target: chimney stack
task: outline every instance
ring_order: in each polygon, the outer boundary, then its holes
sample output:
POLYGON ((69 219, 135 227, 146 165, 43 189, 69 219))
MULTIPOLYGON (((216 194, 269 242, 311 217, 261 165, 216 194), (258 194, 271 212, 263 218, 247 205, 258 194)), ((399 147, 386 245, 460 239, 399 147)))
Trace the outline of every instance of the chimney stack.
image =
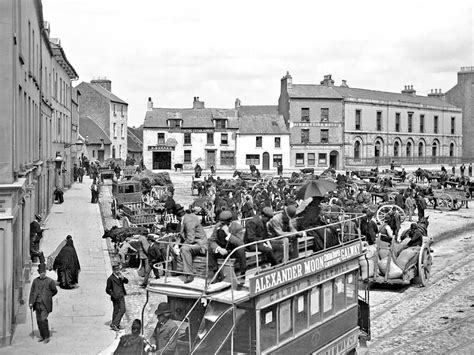
POLYGON ((342 82, 340 86, 341 87, 349 88, 348 87, 350 86, 347 85, 347 81, 346 80, 342 80, 342 82))
POLYGON ((446 96, 445 93, 443 93, 441 89, 431 89, 431 91, 427 96, 429 97, 436 98, 440 100, 444 101, 446 100, 446 96))
POLYGON ((416 91, 413 89, 413 85, 405 85, 403 90, 401 92, 402 94, 406 94, 409 95, 414 96, 416 95, 416 91))
POLYGON ((152 111, 153 109, 153 105, 152 98, 150 97, 148 98, 147 107, 147 111, 152 111))
POLYGON ((195 98, 194 96, 193 103, 193 109, 203 109, 205 108, 205 104, 204 101, 200 101, 199 99, 200 98, 196 96, 195 98))
POLYGON ((238 98, 236 98, 235 103, 235 109, 237 109, 241 107, 241 100, 238 98))
POLYGON ((285 76, 283 76, 281 80, 281 84, 282 90, 285 86, 286 89, 291 89, 292 85, 292 77, 289 72, 290 71, 287 71, 285 76))
POLYGON ((324 75, 324 77, 323 81, 320 82, 321 85, 330 86, 334 86, 334 80, 332 78, 332 74, 326 74, 328 75, 324 75))
POLYGON ((110 92, 111 92, 111 81, 104 77, 103 78, 99 77, 92 80, 91 79, 91 84, 96 84, 101 86, 110 92))

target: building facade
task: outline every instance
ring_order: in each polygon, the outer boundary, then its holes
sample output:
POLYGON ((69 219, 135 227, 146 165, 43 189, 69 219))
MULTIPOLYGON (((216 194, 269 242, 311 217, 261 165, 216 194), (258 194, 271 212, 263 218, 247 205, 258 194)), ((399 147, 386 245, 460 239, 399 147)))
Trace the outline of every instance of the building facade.
POLYGON ((143 129, 143 159, 145 167, 153 170, 174 168, 174 164, 183 164, 183 169, 191 169, 198 163, 204 168, 208 169, 212 166, 218 169, 224 169, 235 168, 235 138, 238 128, 238 118, 236 109, 223 109, 205 108, 204 102, 199 100, 199 97, 194 97, 193 108, 154 108, 150 97, 148 101, 148 106, 143 129))
POLYGON ((335 85, 331 75, 326 75, 319 85, 292 85, 292 77, 288 74, 281 79, 281 93, 279 103, 279 112, 283 114, 291 133, 291 164, 296 167, 306 166, 331 167, 338 169, 355 166, 389 165, 393 159, 398 164, 448 164, 460 161, 462 154, 462 110, 446 102, 438 91, 424 96, 417 95, 412 86, 408 86, 400 93, 396 93, 354 88, 350 88, 344 79, 339 87, 335 85))
POLYGON ((111 143, 111 151, 104 155, 103 159, 108 159, 110 158, 126 160, 128 149, 127 144, 128 104, 112 93, 111 90, 112 82, 107 79, 94 79, 90 83, 84 82, 80 83, 76 88, 81 92, 81 104, 79 108, 80 117, 88 117, 94 121, 107 135, 111 143))
MULTIPOLYGON (((343 97, 323 83, 317 85, 293 84, 291 76, 288 72, 281 80, 281 88, 279 100, 278 111, 284 118, 290 133, 290 165, 297 168, 309 167, 323 169, 330 167, 337 169, 343 169, 343 136, 344 132, 343 103, 343 97)), ((331 77, 326 77, 325 81, 330 81, 331 77)))
POLYGON ((276 173, 278 164, 281 163, 283 167, 290 167, 290 134, 286 126, 283 116, 278 113, 278 106, 245 106, 241 105, 241 101, 237 98, 235 106, 239 117, 239 128, 236 134, 236 169, 243 170, 248 170, 250 165, 254 165, 263 172, 269 172, 276 173))
POLYGON ((461 108, 463 112, 462 125, 463 140, 462 149, 462 153, 463 159, 470 162, 474 160, 474 66, 468 66, 466 67, 461 67, 457 75, 457 84, 444 94, 441 94, 441 90, 438 91, 442 99, 445 99, 449 103, 461 108))
MULTIPOLYGON (((77 74, 68 62, 61 63, 55 53, 49 38, 49 26, 43 19, 42 4, 40 0, 30 1, 0 1, 0 200, 0 248, 2 254, 0 264, 0 345, 9 345, 22 303, 27 296, 23 291, 31 270, 29 227, 36 213, 47 214, 52 203, 52 189, 55 183, 56 173, 62 169, 62 161, 56 166, 56 148, 52 142, 59 137, 53 129, 57 109, 63 111, 55 105, 55 84, 53 70, 71 70, 64 77, 67 86, 77 74)), ((71 133, 65 129, 64 135, 71 138, 71 133)), ((64 107, 71 107, 67 100, 63 101, 64 107)))

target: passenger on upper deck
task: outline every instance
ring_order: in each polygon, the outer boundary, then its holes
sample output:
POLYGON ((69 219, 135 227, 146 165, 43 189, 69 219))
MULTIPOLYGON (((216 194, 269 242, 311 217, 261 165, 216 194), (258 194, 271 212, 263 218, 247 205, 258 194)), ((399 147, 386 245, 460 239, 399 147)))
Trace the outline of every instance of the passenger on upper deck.
MULTIPOLYGON (((267 239, 270 237, 267 228, 267 223, 273 216, 273 210, 269 207, 264 207, 260 215, 254 217, 247 221, 244 241, 246 244, 267 239)), ((264 261, 274 265, 279 264, 275 252, 282 252, 282 247, 274 243, 266 242, 264 243, 259 243, 255 246, 253 245, 248 247, 248 251, 255 251, 256 249, 263 254, 264 261)))
POLYGON ((207 247, 207 237, 201 222, 201 218, 193 213, 188 209, 184 216, 178 216, 181 220, 181 234, 184 239, 184 245, 181 245, 180 252, 183 263, 183 272, 185 275, 184 283, 189 283, 194 280, 193 267, 193 258, 197 255, 205 255, 207 247))
MULTIPOLYGON (((226 210, 221 212, 219 216, 219 221, 215 226, 212 234, 209 239, 209 245, 210 249, 209 256, 209 269, 215 273, 218 269, 217 259, 221 257, 226 257, 227 254, 238 247, 244 245, 243 238, 243 229, 240 223, 231 220, 233 216, 231 212, 226 210)), ((245 248, 239 248, 235 255, 239 263, 240 275, 245 276, 246 268, 246 263, 245 248)), ((222 274, 215 280, 218 281, 222 279, 222 274)))
MULTIPOLYGON (((294 219, 296 216, 296 207, 293 205, 284 207, 283 212, 275 215, 272 218, 268 223, 268 231, 271 237, 275 237, 283 235, 289 233, 293 233, 297 232, 296 220, 294 219)), ((298 234, 293 234, 289 239, 290 245, 289 258, 290 260, 298 258, 299 254, 298 243, 298 234)))

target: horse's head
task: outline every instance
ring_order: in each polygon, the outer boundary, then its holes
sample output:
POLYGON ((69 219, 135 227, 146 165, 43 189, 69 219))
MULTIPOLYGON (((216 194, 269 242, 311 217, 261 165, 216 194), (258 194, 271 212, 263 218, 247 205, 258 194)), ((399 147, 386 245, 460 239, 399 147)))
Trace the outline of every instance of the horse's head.
POLYGON ((236 170, 235 169, 233 176, 234 177, 240 177, 241 173, 240 171, 236 170))
POLYGON ((427 229, 427 228, 429 224, 429 216, 428 216, 421 218, 418 222, 418 224, 426 229, 427 229))

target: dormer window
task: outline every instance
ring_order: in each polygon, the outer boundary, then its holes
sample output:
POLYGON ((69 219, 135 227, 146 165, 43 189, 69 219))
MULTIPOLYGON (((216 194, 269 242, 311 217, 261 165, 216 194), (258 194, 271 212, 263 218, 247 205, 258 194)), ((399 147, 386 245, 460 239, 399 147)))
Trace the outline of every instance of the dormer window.
POLYGON ((222 119, 215 119, 215 128, 218 129, 226 129, 226 121, 228 120, 222 119))
POLYGON ((180 128, 181 126, 181 120, 177 119, 170 119, 169 122, 169 128, 180 128))

